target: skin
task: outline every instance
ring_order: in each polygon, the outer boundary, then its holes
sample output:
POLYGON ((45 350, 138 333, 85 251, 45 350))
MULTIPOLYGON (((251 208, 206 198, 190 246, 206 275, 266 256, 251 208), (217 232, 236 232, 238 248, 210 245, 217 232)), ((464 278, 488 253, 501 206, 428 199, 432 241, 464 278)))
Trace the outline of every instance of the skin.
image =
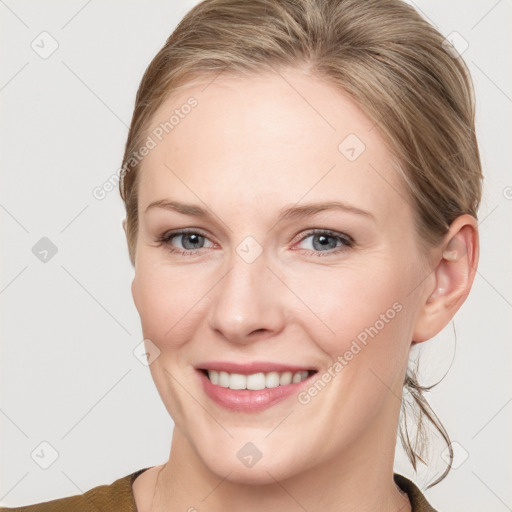
POLYGON ((393 462, 401 393, 411 343, 429 340, 447 324, 468 295, 479 259, 476 220, 467 214, 456 219, 440 245, 425 253, 415 228, 415 212, 406 189, 392 165, 393 158, 378 128, 350 99, 331 86, 297 69, 249 78, 219 77, 211 84, 191 87, 171 96, 156 112, 151 127, 166 119, 193 95, 199 105, 143 159, 139 187, 139 225, 132 295, 141 318, 143 334, 161 353, 149 367, 160 395, 175 424, 169 461, 138 476, 133 487, 138 510, 271 510, 279 511, 410 510, 409 501, 393 483, 393 462), (402 309, 308 404, 300 404, 295 395, 257 414, 224 410, 205 395, 193 366, 204 360, 280 362, 318 368, 320 377, 349 349, 353 340, 397 302, 402 309), (302 218, 278 219, 281 208, 338 200, 368 213, 328 209, 302 218), (170 251, 186 251, 191 238, 177 236, 166 243, 157 242, 160 235, 183 228, 193 228, 204 236, 193 256, 170 251), (149 205, 160 199, 202 206, 212 217, 196 217, 149 205), (314 228, 349 234, 355 242, 351 248, 334 236, 335 249, 323 249, 309 231, 314 228), (355 134, 367 147, 355 161, 349 161, 337 148, 348 134, 355 134), (249 235, 262 247, 262 254, 250 264, 238 255, 236 248, 249 235), (263 456, 251 469, 240 462, 236 452, 249 441, 256 446, 263 456))

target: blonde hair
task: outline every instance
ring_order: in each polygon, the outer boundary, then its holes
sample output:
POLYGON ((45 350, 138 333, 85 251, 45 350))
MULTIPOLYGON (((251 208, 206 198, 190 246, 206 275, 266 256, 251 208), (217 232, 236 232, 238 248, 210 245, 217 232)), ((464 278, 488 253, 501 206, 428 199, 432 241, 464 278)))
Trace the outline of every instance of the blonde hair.
MULTIPOLYGON (((141 164, 131 156, 144 144, 153 115, 172 91, 220 74, 243 75, 257 74, 282 68, 302 68, 349 95, 374 122, 386 139, 409 191, 409 200, 415 207, 418 238, 425 247, 439 244, 454 219, 463 214, 477 215, 481 194, 481 166, 474 126, 474 99, 472 82, 464 61, 448 45, 443 36, 406 3, 397 0, 205 0, 189 11, 151 62, 139 86, 122 164, 120 191, 127 213, 126 227, 130 260, 134 265, 138 223, 137 183, 141 164)), ((448 435, 428 404, 414 375, 409 372, 405 384, 418 406, 416 442, 411 443, 404 421, 400 426, 400 438, 414 467, 424 451, 423 418, 429 420, 450 446, 448 435)), ((449 463, 445 472, 435 483, 445 477, 451 467, 449 463)))

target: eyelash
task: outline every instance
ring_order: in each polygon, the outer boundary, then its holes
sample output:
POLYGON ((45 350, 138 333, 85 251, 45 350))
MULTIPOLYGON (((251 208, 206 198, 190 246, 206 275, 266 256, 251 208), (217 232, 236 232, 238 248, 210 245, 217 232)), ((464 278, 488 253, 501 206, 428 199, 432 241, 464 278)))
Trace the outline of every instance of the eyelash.
MULTIPOLYGON (((344 252, 354 247, 355 243, 352 237, 344 233, 323 229, 313 229, 306 232, 297 242, 301 242, 314 235, 325 235, 328 237, 338 239, 343 245, 334 249, 323 251, 319 251, 302 249, 306 254, 320 257, 331 256, 344 252)), ((189 234, 195 234, 207 239, 207 235, 196 229, 190 229, 186 230, 182 230, 167 232, 158 237, 157 241, 160 245, 164 244, 168 246, 169 252, 185 256, 193 256, 200 252, 204 248, 187 250, 182 250, 171 245, 171 241, 176 237, 189 234)))

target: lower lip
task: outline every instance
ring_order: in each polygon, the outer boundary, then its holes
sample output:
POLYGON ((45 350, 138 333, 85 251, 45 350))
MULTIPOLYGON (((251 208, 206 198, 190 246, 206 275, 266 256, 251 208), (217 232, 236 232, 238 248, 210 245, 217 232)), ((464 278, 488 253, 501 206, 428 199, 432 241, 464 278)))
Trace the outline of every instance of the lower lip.
POLYGON ((219 405, 225 408, 233 411, 252 412, 258 412, 266 409, 282 401, 298 392, 300 388, 308 384, 311 378, 314 374, 299 383, 294 383, 273 388, 267 388, 260 390, 234 390, 216 385, 214 385, 202 371, 198 370, 199 375, 206 395, 219 405))

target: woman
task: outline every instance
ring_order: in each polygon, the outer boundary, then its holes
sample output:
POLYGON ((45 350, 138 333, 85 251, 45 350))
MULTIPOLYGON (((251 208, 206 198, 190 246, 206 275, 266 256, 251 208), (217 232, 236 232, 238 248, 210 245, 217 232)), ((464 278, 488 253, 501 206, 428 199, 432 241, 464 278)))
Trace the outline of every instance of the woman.
MULTIPOLYGON (((206 0, 190 11, 149 66, 140 85, 124 156, 121 192, 128 213, 124 225, 135 276, 131 288, 141 319, 150 369, 160 395, 175 425, 168 463, 144 469, 81 495, 15 510, 183 510, 434 511, 413 483, 392 471, 402 400, 412 397, 426 417, 449 443, 446 433, 426 402, 413 372, 407 370, 410 346, 430 339, 446 326, 470 292, 478 261, 477 211, 481 192, 481 170, 475 132, 471 82, 463 62, 445 43, 443 37, 410 7, 398 0, 206 0)), ((415 418, 417 432, 400 431, 413 465, 424 458, 422 421, 415 418)))

